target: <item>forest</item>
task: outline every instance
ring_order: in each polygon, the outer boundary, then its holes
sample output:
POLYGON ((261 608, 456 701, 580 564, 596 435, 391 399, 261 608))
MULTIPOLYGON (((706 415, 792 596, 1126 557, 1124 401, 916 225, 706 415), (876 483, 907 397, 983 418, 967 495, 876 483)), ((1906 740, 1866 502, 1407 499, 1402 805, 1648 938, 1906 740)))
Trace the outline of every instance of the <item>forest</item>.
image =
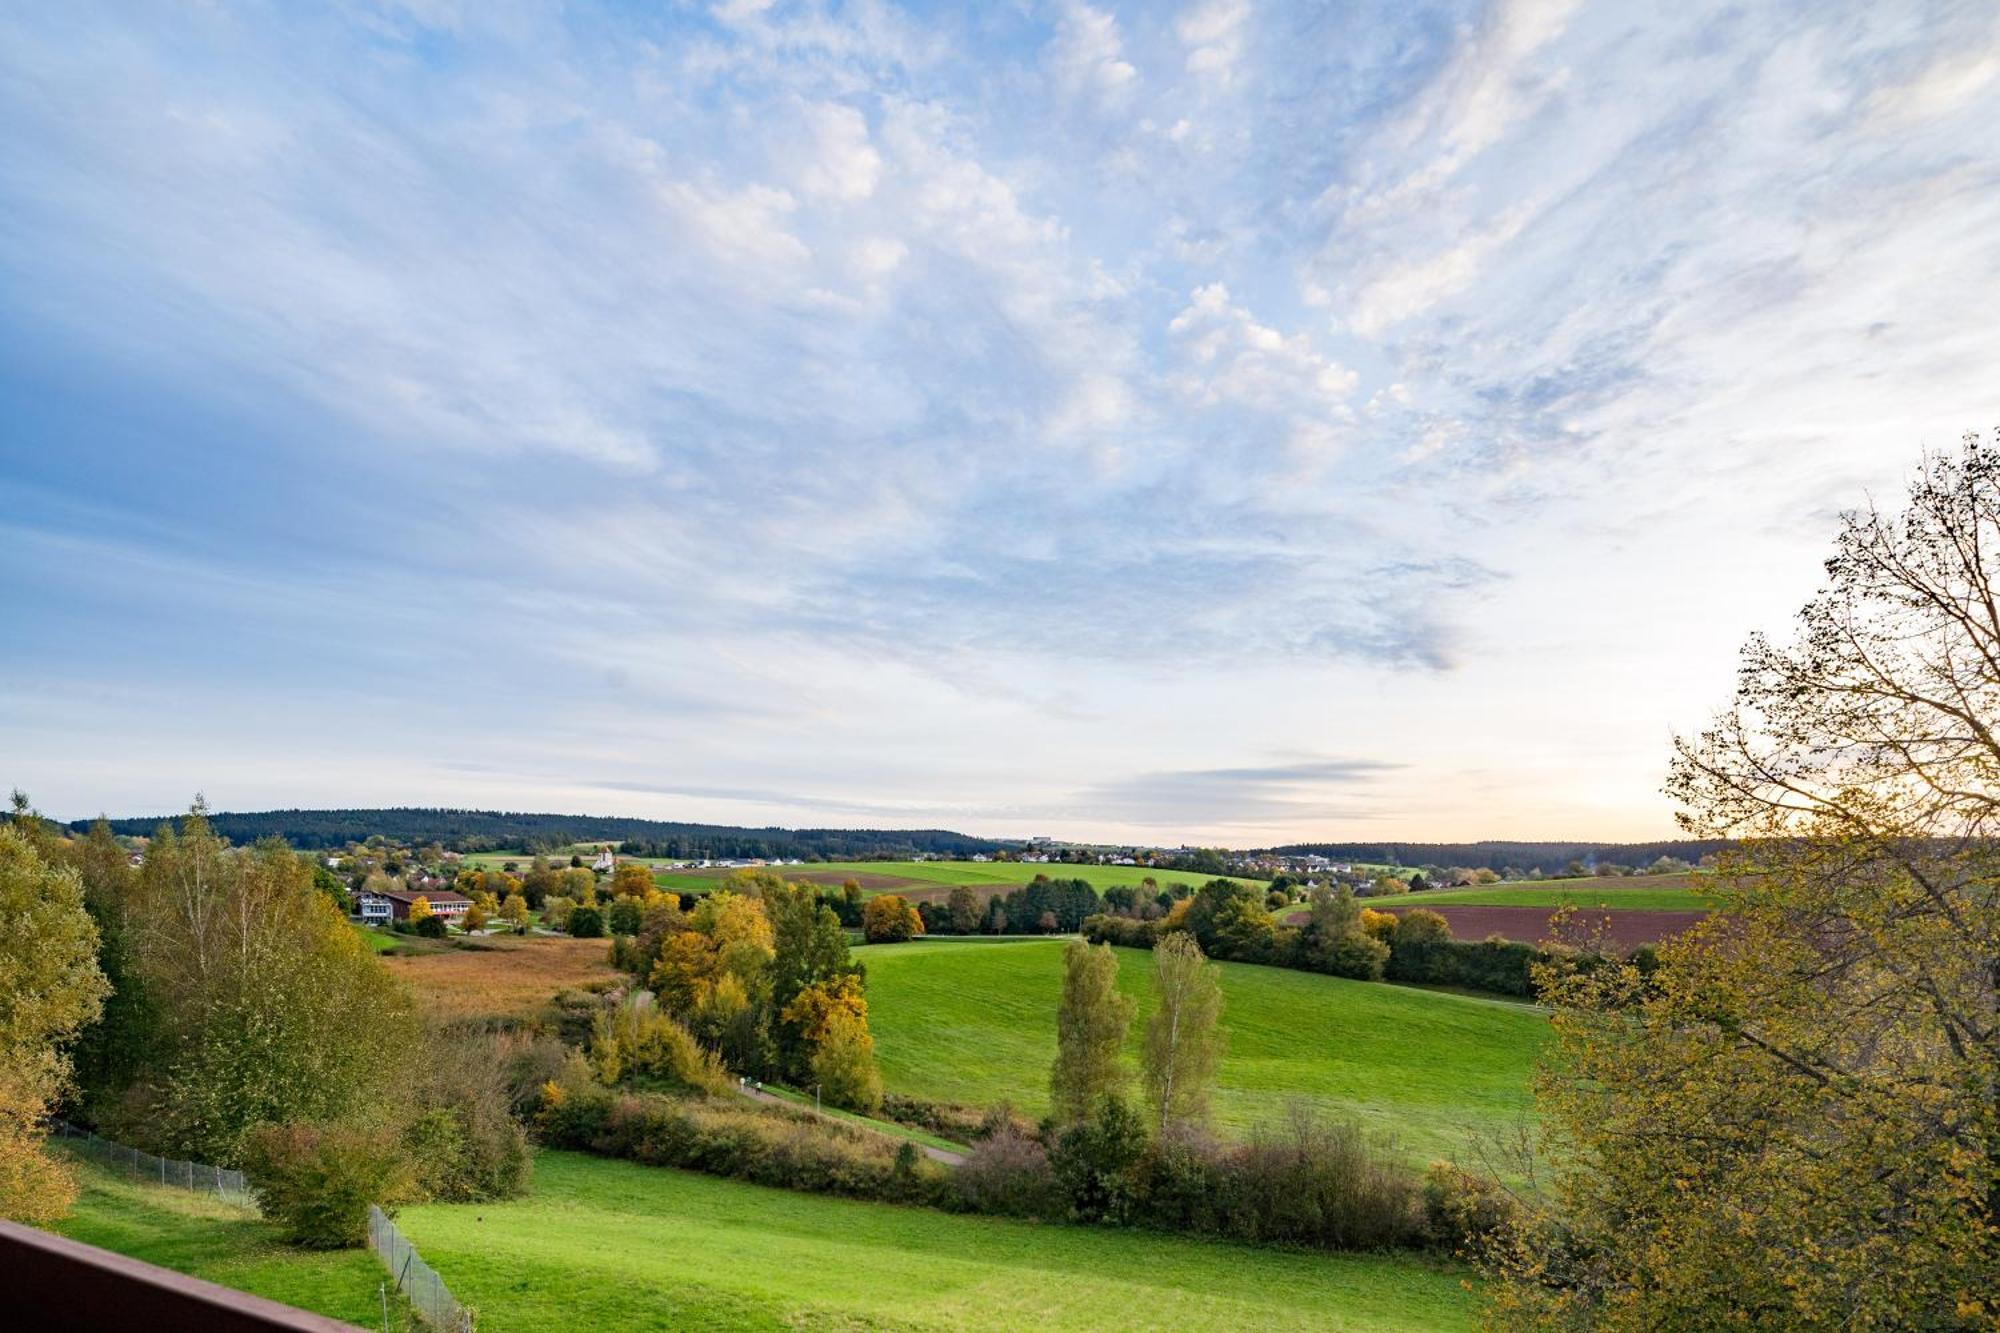
MULTIPOLYGON (((558 850, 579 842, 618 842, 628 855, 686 858, 785 858, 864 859, 918 854, 963 855, 1017 845, 943 830, 893 830, 753 828, 673 822, 637 818, 411 807, 377 809, 289 809, 260 812, 218 812, 209 817, 216 834, 240 845, 275 836, 300 849, 336 848, 377 836, 414 846, 434 842, 461 853, 507 849, 558 850)), ((151 835, 170 815, 110 818, 110 830, 119 835, 151 835)), ((90 819, 71 822, 74 833, 88 830, 90 819)))

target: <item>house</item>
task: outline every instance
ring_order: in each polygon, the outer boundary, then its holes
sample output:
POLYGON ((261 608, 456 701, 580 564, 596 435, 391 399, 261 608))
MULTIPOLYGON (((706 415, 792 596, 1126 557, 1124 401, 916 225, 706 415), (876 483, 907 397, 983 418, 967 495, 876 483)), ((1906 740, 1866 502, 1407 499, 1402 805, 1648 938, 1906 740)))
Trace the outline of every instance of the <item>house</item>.
POLYGON ((615 857, 610 847, 604 847, 600 851, 589 867, 595 872, 604 873, 612 871, 615 867, 615 857))
POLYGON ((378 896, 389 900, 394 920, 408 920, 412 903, 420 896, 425 899, 434 915, 452 925, 460 922, 471 905, 471 899, 452 890, 438 889, 423 891, 403 889, 385 891, 378 895, 362 895, 365 897, 378 896))
POLYGON ((361 892, 355 898, 357 914, 362 923, 368 925, 387 925, 394 917, 392 900, 384 894, 370 892, 361 892))

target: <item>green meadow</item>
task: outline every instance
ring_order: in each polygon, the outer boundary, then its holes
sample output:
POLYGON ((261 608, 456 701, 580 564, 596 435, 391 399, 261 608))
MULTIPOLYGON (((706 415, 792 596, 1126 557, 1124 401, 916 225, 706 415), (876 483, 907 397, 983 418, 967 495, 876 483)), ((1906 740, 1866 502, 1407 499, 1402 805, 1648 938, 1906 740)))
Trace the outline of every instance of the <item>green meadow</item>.
MULTIPOLYGON (((226 1286, 373 1329, 382 1327, 380 1286, 387 1274, 375 1257, 365 1250, 314 1252, 289 1246, 250 1209, 189 1192, 139 1181, 90 1163, 78 1163, 82 1191, 71 1214, 51 1230, 83 1242, 226 1286)), ((389 1306, 392 1328, 404 1328, 405 1312, 392 1297, 389 1306)))
POLYGON ((809 1195, 565 1152, 542 1152, 532 1196, 512 1202, 408 1207, 398 1223, 461 1301, 477 1309, 480 1333, 527 1333, 547 1329, 694 1330, 826 1329, 943 1330, 975 1328, 1236 1330, 1241 1329, 1424 1330, 1470 1328, 1473 1297, 1463 1288, 1464 1271, 1409 1255, 1327 1255, 1261 1250, 1134 1231, 1045 1225, 809 1195))
MULTIPOLYGON (((1002 862, 870 861, 809 863, 772 868, 777 873, 795 878, 809 876, 821 884, 841 876, 854 876, 868 888, 867 876, 889 876, 918 882, 909 888, 969 886, 979 889, 1010 889, 1027 883, 1040 873, 1052 879, 1082 879, 1100 890, 1119 885, 1137 885, 1149 877, 1163 887, 1176 884, 1196 888, 1216 877, 1192 872, 1159 870, 1136 866, 1081 865, 1002 862)), ((733 871, 719 868, 703 871, 657 873, 656 878, 667 887, 692 890, 705 889, 733 871)))
MULTIPOLYGON (((1442 1156, 1466 1160, 1468 1136, 1502 1134, 1530 1113, 1529 1073, 1545 1031, 1545 1016, 1528 1005, 1244 964, 1218 963, 1225 1002, 1223 1021, 1229 1044, 1218 1074, 1213 1110, 1217 1129, 1239 1138, 1285 1115, 1294 1100, 1359 1122, 1392 1139, 1416 1162, 1442 1156)), ((885 1089, 939 1101, 988 1105, 1005 1100, 1032 1117, 1045 1113, 1065 941, 1050 939, 989 942, 939 939, 856 948, 855 956, 867 965, 869 1014, 885 1089)), ((1139 1037, 1152 1003, 1149 952, 1120 949, 1120 988, 1139 1002, 1128 1045, 1135 1071, 1139 1037)))

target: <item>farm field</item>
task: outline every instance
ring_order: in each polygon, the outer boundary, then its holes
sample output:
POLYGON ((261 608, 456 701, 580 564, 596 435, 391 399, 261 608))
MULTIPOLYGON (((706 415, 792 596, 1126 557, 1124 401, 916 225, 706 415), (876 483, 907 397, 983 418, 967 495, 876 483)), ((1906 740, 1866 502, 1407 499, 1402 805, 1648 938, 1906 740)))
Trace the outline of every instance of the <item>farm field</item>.
MULTIPOLYGON (((382 1327, 378 1287, 387 1274, 368 1251, 311 1252, 286 1245, 252 1210, 191 1193, 137 1181, 89 1163, 78 1162, 82 1191, 70 1216, 50 1229, 76 1240, 226 1286, 373 1329, 382 1327)), ((392 1299, 390 1313, 393 1327, 403 1328, 403 1313, 392 1299)))
MULTIPOLYGON (((1239 1137, 1284 1115, 1295 1098, 1393 1137, 1414 1162, 1440 1157, 1465 1158, 1468 1133, 1501 1133, 1530 1112, 1528 1077, 1546 1026, 1541 1012, 1527 1005, 1243 964, 1219 963, 1230 1045, 1218 1073, 1213 1109, 1218 1130, 1239 1137)), ((1006 1099, 1032 1117, 1047 1110, 1046 1079, 1055 1051, 1054 1016, 1060 992, 1062 940, 932 941, 859 947, 853 954, 867 965, 870 1021, 885 1089, 939 1101, 989 1105, 1006 1099)), ((1150 953, 1120 949, 1119 986, 1139 1002, 1128 1045, 1135 1071, 1139 1039, 1151 1002, 1150 953)))
MULTIPOLYGON (((1019 863, 925 862, 876 861, 872 862, 831 862, 774 868, 785 878, 835 886, 852 877, 869 893, 891 891, 913 898, 943 898, 953 886, 965 885, 984 890, 1007 890, 1027 884, 1039 873, 1054 879, 1083 879, 1100 890, 1117 885, 1137 885, 1149 876, 1162 886, 1179 884, 1194 888, 1217 877, 1182 871, 1149 870, 1145 867, 1019 863)), ((734 871, 725 867, 706 870, 660 874, 655 877, 665 886, 692 891, 704 889, 734 871)))
POLYGON ((506 1203, 419 1206, 403 1210, 398 1223, 462 1301, 478 1309, 481 1333, 557 1329, 789 1329, 1120 1328, 1422 1330, 1470 1327, 1472 1298, 1461 1286, 1462 1271, 1409 1256, 1308 1255, 1202 1242, 1142 1232, 1041 1225, 794 1193, 673 1170, 562 1152, 538 1154, 533 1196, 506 1203))
POLYGON ((1619 878, 1590 878, 1556 881, 1515 881, 1469 887, 1427 890, 1390 899, 1388 904, 1399 907, 1438 904, 1545 907, 1552 911, 1564 905, 1622 910, 1707 911, 1718 905, 1720 899, 1697 888, 1697 877, 1684 874, 1619 878))
POLYGON ((426 1011, 443 1018, 533 1015, 559 990, 601 980, 614 980, 620 975, 610 965, 608 940, 532 935, 483 937, 476 942, 414 956, 386 955, 382 963, 410 987, 426 1011))

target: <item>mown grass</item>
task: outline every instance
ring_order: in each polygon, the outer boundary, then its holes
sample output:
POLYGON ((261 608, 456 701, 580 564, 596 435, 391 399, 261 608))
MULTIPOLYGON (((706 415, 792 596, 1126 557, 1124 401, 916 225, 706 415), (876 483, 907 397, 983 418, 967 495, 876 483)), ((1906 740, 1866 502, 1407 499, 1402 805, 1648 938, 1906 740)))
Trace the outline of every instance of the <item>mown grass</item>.
POLYGON ((1545 907, 1551 910, 1567 905, 1576 907, 1633 910, 1709 911, 1720 904, 1716 896, 1700 891, 1701 880, 1687 875, 1612 877, 1548 881, 1523 881, 1416 892, 1407 896, 1396 895, 1386 900, 1388 905, 1409 906, 1432 904, 1545 907))
POLYGON ((405 1210, 398 1223, 462 1301, 477 1307, 481 1333, 553 1329, 1250 1329, 1425 1330, 1469 1327, 1472 1300, 1457 1269, 1410 1256, 1311 1255, 1252 1249, 1138 1232, 1041 1225, 793 1193, 672 1170, 546 1151, 538 1156, 533 1197, 509 1203, 423 1206, 405 1210))
MULTIPOLYGON (((114 1171, 79 1161, 81 1192, 70 1217, 50 1229, 79 1241, 229 1287, 374 1329, 381 1328, 380 1286, 388 1274, 368 1251, 308 1252, 287 1245, 253 1211, 193 1193, 132 1180, 114 1171)), ((392 1294, 389 1305, 392 1328, 404 1328, 405 1312, 392 1294)))
MULTIPOLYGON (((1415 1162, 1439 1156, 1468 1161, 1467 1135, 1503 1135, 1531 1111, 1528 1076, 1546 1028, 1546 1017, 1526 1005, 1265 967, 1219 963, 1229 1047, 1219 1069, 1213 1107, 1217 1129, 1237 1137, 1283 1116, 1295 1098, 1393 1137, 1415 1162)), ((1033 1117, 1047 1111, 1047 1075, 1055 1050, 1055 1012, 1060 993, 1063 940, 1033 940, 976 946, 941 941, 861 947, 854 955, 867 964, 869 1015, 885 1089, 940 1101, 985 1104, 1006 1100, 1033 1117)), ((1120 989, 1139 1002, 1127 1049, 1135 1072, 1140 1034, 1152 1004, 1151 956, 1141 950, 1120 950, 1120 989)))

